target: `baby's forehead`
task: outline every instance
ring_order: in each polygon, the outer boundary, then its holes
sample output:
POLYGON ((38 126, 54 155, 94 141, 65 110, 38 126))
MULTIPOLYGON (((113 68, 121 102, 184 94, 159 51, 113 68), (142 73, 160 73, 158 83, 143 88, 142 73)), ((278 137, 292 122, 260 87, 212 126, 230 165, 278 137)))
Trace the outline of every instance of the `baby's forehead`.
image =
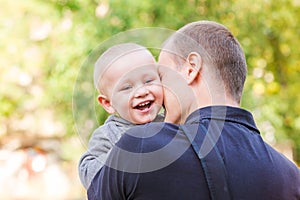
POLYGON ((123 59, 136 59, 134 60, 141 59, 145 59, 145 58, 150 60, 151 62, 155 60, 151 53, 146 49, 137 49, 139 50, 125 51, 124 53, 117 55, 115 55, 115 59, 113 60, 117 61, 123 59))
POLYGON ((135 44, 123 44, 117 45, 112 47, 102 54, 95 64, 94 78, 97 82, 95 85, 98 83, 103 84, 105 79, 118 74, 122 74, 127 73, 138 67, 147 66, 148 69, 154 66, 156 62, 150 51, 146 48, 135 44))
POLYGON ((131 69, 133 66, 134 68, 140 66, 155 64, 156 63, 154 57, 146 50, 138 50, 140 51, 136 51, 125 53, 114 58, 111 62, 107 67, 110 68, 116 68, 114 67, 121 68, 119 67, 131 69))
POLYGON ((101 83, 102 87, 106 87, 106 91, 112 91, 113 87, 120 86, 124 84, 134 84, 142 82, 151 77, 151 78, 155 79, 159 77, 157 67, 155 61, 147 62, 146 63, 144 59, 139 59, 140 62, 132 62, 128 63, 120 62, 116 62, 109 67, 108 68, 104 73, 102 77, 101 83))

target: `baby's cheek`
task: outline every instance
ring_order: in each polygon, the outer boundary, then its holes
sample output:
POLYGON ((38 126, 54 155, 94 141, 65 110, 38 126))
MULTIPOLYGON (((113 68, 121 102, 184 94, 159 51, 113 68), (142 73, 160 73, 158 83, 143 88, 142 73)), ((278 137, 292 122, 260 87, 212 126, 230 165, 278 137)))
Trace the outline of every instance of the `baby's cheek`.
POLYGON ((163 87, 157 87, 156 90, 156 95, 160 102, 161 101, 162 102, 163 101, 164 93, 163 87))

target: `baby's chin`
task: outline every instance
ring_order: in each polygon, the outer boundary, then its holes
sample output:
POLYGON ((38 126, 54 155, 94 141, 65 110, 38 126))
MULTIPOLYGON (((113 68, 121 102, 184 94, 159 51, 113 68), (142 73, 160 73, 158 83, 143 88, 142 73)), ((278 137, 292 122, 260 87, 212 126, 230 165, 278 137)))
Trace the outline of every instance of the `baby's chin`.
POLYGON ((153 121, 156 117, 157 116, 149 116, 149 118, 148 119, 138 120, 133 123, 139 125, 148 123, 153 121))

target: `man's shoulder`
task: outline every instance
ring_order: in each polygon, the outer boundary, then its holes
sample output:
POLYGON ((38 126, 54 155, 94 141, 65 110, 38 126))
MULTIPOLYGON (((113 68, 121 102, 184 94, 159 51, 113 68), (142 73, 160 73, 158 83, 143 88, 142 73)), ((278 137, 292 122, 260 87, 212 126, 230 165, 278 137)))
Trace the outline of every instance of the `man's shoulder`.
POLYGON ((162 122, 153 122, 141 125, 137 125, 126 131, 116 145, 122 148, 127 149, 131 151, 147 151, 148 147, 154 148, 159 148, 164 145, 168 144, 169 141, 173 139, 178 132, 179 128, 179 126, 174 124, 162 122))
POLYGON ((166 133, 177 132, 177 131, 179 127, 178 125, 164 122, 151 122, 145 124, 137 125, 126 131, 126 134, 135 137, 142 138, 146 138, 151 137, 162 132, 166 133))
POLYGON ((290 172, 290 178, 295 178, 295 174, 298 180, 300 185, 300 170, 298 166, 288 158, 280 152, 275 149, 272 147, 268 145, 268 146, 271 150, 269 151, 273 153, 272 154, 273 163, 277 162, 276 163, 276 170, 281 171, 281 173, 289 174, 290 172))
POLYGON ((154 171, 168 166, 182 156, 190 146, 190 144, 186 139, 185 135, 181 131, 178 125, 167 123, 156 122, 143 125, 136 126, 126 132, 111 150, 107 164, 110 168, 117 169, 124 172, 139 173, 154 171))

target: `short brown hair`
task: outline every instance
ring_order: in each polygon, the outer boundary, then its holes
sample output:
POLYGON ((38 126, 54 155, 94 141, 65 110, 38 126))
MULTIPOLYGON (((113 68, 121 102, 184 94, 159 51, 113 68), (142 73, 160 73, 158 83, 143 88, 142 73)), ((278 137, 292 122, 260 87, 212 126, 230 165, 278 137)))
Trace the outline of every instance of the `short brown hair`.
POLYGON ((171 50, 182 58, 186 59, 189 54, 193 51, 200 54, 206 63, 211 63, 215 68, 215 72, 219 74, 224 84, 226 92, 230 94, 238 103, 240 101, 247 73, 247 66, 244 53, 238 41, 226 27, 218 23, 210 21, 198 21, 186 25, 180 29, 170 37, 166 44, 171 50))

